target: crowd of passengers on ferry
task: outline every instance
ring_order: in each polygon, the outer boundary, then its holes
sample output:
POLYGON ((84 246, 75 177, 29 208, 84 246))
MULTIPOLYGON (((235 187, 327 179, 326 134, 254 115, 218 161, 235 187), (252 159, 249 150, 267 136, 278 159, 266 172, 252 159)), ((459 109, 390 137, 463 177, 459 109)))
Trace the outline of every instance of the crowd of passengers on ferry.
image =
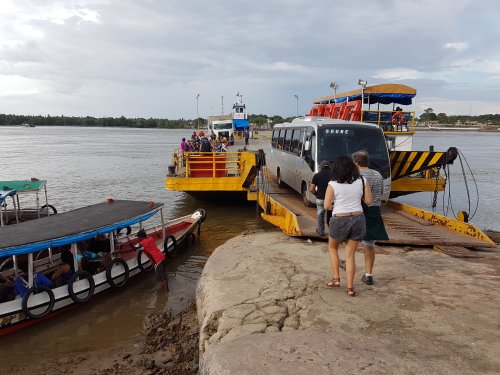
POLYGON ((228 140, 224 137, 217 138, 214 133, 210 137, 206 136, 202 129, 199 133, 193 132, 190 139, 182 138, 180 146, 182 152, 226 152, 229 146, 228 140))

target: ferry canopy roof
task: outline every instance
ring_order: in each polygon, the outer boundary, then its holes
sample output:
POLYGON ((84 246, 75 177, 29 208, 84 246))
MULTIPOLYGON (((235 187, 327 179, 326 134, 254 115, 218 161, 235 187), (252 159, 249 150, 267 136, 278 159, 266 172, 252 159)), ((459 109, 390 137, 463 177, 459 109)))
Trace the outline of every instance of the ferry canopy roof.
POLYGON ((370 104, 374 104, 378 103, 383 104, 392 104, 392 103, 404 105, 408 105, 412 104, 412 100, 416 95, 416 89, 405 85, 397 84, 382 84, 378 85, 368 86, 366 88, 349 91, 314 99, 314 104, 326 104, 330 103, 360 100, 363 94, 364 103, 370 104))
POLYGON ((116 200, 116 201, 100 203, 66 212, 12 225, 0 227, 0 257, 37 252, 52 247, 58 247, 78 242, 92 238, 99 234, 103 234, 144 221, 159 211, 163 204, 158 203, 138 201, 116 200))
POLYGON ((27 192, 35 192, 40 191, 41 188, 46 184, 46 180, 30 179, 32 180, 11 180, 13 181, 5 180, 0 180, 0 190, 16 190, 20 193, 27 192))

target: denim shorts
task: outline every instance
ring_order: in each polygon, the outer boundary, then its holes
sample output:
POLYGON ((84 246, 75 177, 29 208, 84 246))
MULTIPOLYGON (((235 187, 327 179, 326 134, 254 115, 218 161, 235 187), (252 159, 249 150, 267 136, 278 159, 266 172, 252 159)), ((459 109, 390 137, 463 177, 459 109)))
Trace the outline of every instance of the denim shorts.
POLYGON ((358 241, 362 240, 365 235, 366 229, 365 217, 362 213, 361 215, 351 216, 333 216, 330 221, 329 226, 329 235, 333 238, 340 243, 350 239, 358 241))

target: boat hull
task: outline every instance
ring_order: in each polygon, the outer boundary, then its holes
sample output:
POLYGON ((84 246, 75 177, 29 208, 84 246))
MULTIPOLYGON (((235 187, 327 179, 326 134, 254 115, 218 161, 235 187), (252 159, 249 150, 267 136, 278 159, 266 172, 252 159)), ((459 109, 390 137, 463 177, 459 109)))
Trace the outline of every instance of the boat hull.
MULTIPOLYGON (((51 303, 49 294, 42 292, 28 297, 25 308, 20 298, 5 302, 0 304, 0 336, 5 335, 47 320, 54 318, 71 309, 78 307, 81 303, 73 301, 67 284, 51 289, 54 296, 53 306, 47 314, 40 318, 31 318, 26 315, 26 307, 33 315, 42 315, 51 303)), ((140 250, 136 248, 139 239, 134 235, 124 235, 118 238, 118 247, 117 252, 128 268, 119 265, 108 269, 104 268, 95 273, 92 277, 95 286, 91 300, 100 295, 117 287, 124 287, 131 281, 147 271, 142 270, 139 264, 139 256, 140 250), (113 287, 112 283, 120 285, 113 287)), ((195 237, 195 232, 199 235, 201 223, 205 220, 205 214, 203 210, 198 210, 194 213, 171 221, 166 223, 164 236, 162 236, 162 226, 146 228, 147 233, 155 239, 160 249, 163 249, 163 239, 174 237, 175 247, 187 247, 195 237)), ((81 279, 73 283, 73 292, 78 298, 83 299, 88 295, 91 288, 89 280, 81 279)), ((143 254, 141 258, 142 269, 147 268, 153 269, 149 259, 143 254)))

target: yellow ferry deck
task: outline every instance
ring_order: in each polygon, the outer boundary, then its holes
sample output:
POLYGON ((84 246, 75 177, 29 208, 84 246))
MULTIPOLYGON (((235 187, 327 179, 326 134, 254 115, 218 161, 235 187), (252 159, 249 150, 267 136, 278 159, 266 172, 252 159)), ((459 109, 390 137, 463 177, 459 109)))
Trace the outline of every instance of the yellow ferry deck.
MULTIPOLYGON (((322 239, 316 232, 316 207, 305 207, 301 195, 289 188, 280 188, 275 175, 266 167, 264 150, 269 147, 270 138, 260 134, 259 139, 252 139, 248 149, 244 148, 241 140, 237 140, 230 152, 222 153, 213 152, 208 153, 194 152, 185 154, 184 161, 179 150, 174 151, 173 163, 169 166, 166 181, 167 190, 183 191, 198 197, 213 193, 228 195, 233 194, 240 194, 250 201, 256 201, 261 210, 261 217, 279 228, 288 235, 322 239)), ((456 220, 390 200, 382 208, 382 214, 390 240, 380 242, 409 246, 430 246, 457 256, 475 256, 467 248, 496 247, 495 243, 478 228, 471 224, 456 220)), ((438 161, 438 157, 425 155, 431 160, 438 161)))

